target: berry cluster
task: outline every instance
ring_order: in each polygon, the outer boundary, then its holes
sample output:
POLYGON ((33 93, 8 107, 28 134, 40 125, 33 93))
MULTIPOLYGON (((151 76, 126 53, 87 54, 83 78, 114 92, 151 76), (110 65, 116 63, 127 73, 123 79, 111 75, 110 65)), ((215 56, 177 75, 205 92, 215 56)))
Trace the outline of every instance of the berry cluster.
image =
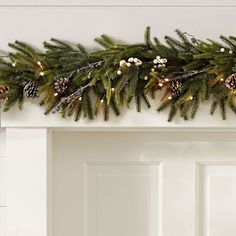
POLYGON ((151 72, 153 72, 158 68, 165 68, 166 66, 166 64, 168 60, 166 58, 162 58, 158 55, 153 61, 153 66, 151 70, 151 72))
POLYGON ((129 67, 131 67, 133 65, 137 67, 141 66, 142 65, 142 61, 140 59, 131 57, 127 60, 129 61, 123 60, 122 59, 119 63, 120 68, 119 69, 117 72, 118 75, 122 74, 121 68, 126 67, 124 66, 129 67))

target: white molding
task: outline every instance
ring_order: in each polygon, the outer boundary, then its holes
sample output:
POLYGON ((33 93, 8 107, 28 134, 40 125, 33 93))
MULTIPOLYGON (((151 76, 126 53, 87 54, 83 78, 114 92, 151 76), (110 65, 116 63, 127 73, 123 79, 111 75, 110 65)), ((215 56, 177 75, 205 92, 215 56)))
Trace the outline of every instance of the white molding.
POLYGON ((148 7, 146 6, 153 7, 175 7, 182 6, 180 7, 187 6, 185 7, 192 6, 220 6, 218 7, 225 6, 236 6, 234 0, 195 0, 167 0, 169 1, 161 0, 67 0, 69 1, 61 0, 43 0, 39 1, 35 0, 0 0, 0 6, 7 7, 148 7))
POLYGON ((0 158, 0 207, 6 207, 6 158, 0 158))
POLYGON ((199 6, 220 6, 218 7, 225 6, 236 6, 234 0, 167 0, 169 1, 161 0, 67 0, 69 1, 61 0, 43 0, 39 1, 35 0, 0 0, 0 7, 148 7, 175 7, 182 6, 180 7, 187 6, 185 7, 192 6, 192 7, 199 6))
POLYGON ((48 135, 46 129, 7 129, 6 131, 6 136, 7 144, 6 142, 7 176, 7 200, 6 198, 7 206, 7 236, 47 236, 47 145, 48 135))
POLYGON ((6 221, 5 223, 6 219, 6 208, 4 207, 0 207, 0 235, 2 236, 6 236, 6 221))

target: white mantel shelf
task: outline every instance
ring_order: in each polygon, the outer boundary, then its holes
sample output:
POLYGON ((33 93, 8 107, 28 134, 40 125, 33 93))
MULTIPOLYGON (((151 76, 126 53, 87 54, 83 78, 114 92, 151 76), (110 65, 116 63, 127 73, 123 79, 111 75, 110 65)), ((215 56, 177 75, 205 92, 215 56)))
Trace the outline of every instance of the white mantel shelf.
POLYGON ((144 109, 140 114, 133 108, 123 112, 120 116, 116 117, 112 114, 112 109, 110 112, 110 120, 106 122, 103 119, 102 114, 91 121, 83 118, 76 122, 71 118, 63 118, 58 114, 44 115, 44 107, 40 107, 36 104, 26 103, 22 111, 20 111, 15 107, 8 112, 2 112, 1 117, 1 126, 7 128, 66 128, 80 130, 123 130, 130 131, 134 130, 147 131, 166 130, 164 131, 183 130, 197 131, 205 130, 212 131, 217 130, 231 132, 236 131, 236 117, 229 109, 227 113, 227 120, 222 120, 218 109, 214 116, 209 115, 209 105, 202 105, 195 119, 186 121, 177 116, 172 122, 167 122, 168 113, 168 109, 159 113, 156 110, 154 105, 150 110, 144 109))

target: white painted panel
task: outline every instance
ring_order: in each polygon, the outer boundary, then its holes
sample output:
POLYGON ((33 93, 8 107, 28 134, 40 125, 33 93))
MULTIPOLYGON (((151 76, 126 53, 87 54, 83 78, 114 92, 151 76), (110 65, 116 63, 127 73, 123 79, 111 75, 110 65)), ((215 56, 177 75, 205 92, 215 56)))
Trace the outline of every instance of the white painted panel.
POLYGON ((47 129, 7 129, 6 136, 7 144, 6 142, 7 176, 7 236, 47 236, 47 129))
POLYGON ((123 235, 128 236, 134 235, 139 236, 148 235, 146 236, 162 235, 161 224, 161 208, 159 204, 161 192, 159 168, 155 163, 143 164, 139 162, 98 162, 87 163, 85 179, 88 181, 85 184, 87 200, 86 202, 87 214, 87 228, 86 226, 87 235, 91 236, 95 235, 102 236, 108 236, 112 235, 117 236, 123 235))
MULTIPOLYGON (((143 33, 144 29, 147 25, 151 25, 153 30, 153 34, 162 37, 166 34, 173 34, 174 29, 179 28, 194 34, 198 37, 205 38, 209 37, 215 38, 220 34, 231 34, 236 35, 236 29, 231 26, 235 19, 235 8, 229 7, 222 8, 212 7, 191 7, 187 8, 181 7, 158 8, 148 7, 141 8, 135 7, 117 8, 99 8, 93 7, 89 8, 63 7, 59 8, 51 7, 45 7, 11 8, 5 7, 0 9, 0 19, 1 37, 0 48, 5 49, 8 42, 18 39, 40 46, 43 41, 48 39, 52 36, 77 42, 79 41, 90 47, 94 46, 93 38, 103 33, 106 33, 124 41, 133 42, 139 42, 143 40, 143 33), (200 24, 202 19, 207 19, 207 23, 200 24), (201 25, 200 29, 197 27, 201 25)), ((228 121, 222 121, 219 113, 213 117, 209 115, 210 104, 203 105, 194 121, 187 122, 178 117, 173 123, 167 123, 168 110, 158 114, 156 110, 158 104, 153 101, 153 107, 148 111, 144 108, 142 113, 137 113, 133 105, 129 111, 125 111, 119 118, 111 116, 111 121, 105 123, 101 117, 92 122, 83 119, 79 123, 80 127, 157 127, 236 127, 235 117, 229 110, 228 121)), ((34 126, 39 127, 78 127, 78 124, 73 121, 62 119, 60 115, 55 115, 45 116, 43 113, 45 108, 26 102, 22 113, 16 107, 7 113, 2 113, 2 125, 9 127, 20 127, 18 126, 30 127, 34 126)))
POLYGON ((199 236, 222 236, 220 235, 234 236, 236 233, 235 219, 236 217, 236 162, 232 163, 214 163, 209 163, 205 165, 204 164, 200 166, 200 190, 199 192, 201 201, 200 205, 199 224, 199 236))
MULTIPOLYGON (((79 135, 71 136, 66 133, 62 136, 55 134, 54 139, 53 150, 53 197, 53 235, 62 236, 66 234, 75 235, 96 235, 100 236, 117 235, 133 236, 142 235, 152 236, 157 235, 162 235, 162 206, 161 202, 162 196, 162 173, 160 163, 149 160, 145 161, 146 157, 140 160, 137 152, 135 152, 133 146, 126 154, 125 150, 118 152, 115 150, 116 142, 110 142, 109 137, 101 136, 101 143, 99 140, 99 135, 95 133, 79 135), (109 143, 106 153, 104 146, 109 143), (96 152, 89 148, 91 144, 96 152)), ((125 143, 119 137, 119 144, 123 146, 125 143)))
POLYGON ((1 0, 0 5, 7 5, 5 6, 14 5, 20 6, 29 5, 34 5, 38 6, 43 5, 53 5, 66 6, 70 5, 83 6, 145 6, 149 5, 156 6, 174 6, 172 5, 180 6, 203 5, 207 6, 212 5, 235 5, 235 1, 233 0, 199 0, 144 0, 97 0, 99 1, 93 0, 67 0, 69 1, 61 0, 43 0, 39 1, 35 0, 20 0, 22 1, 16 0, 1 0))
POLYGON ((0 128, 0 157, 4 157, 5 155, 5 129, 0 128))
MULTIPOLYGON (((159 232, 153 235, 172 236, 187 236, 191 235, 202 236, 224 235, 223 230, 230 235, 235 235, 233 220, 235 219, 235 165, 235 142, 218 142, 221 134, 170 133, 140 132, 68 132, 56 131, 54 135, 53 147, 54 151, 51 171, 53 176, 52 189, 52 203, 53 215, 51 225, 54 231, 53 236, 61 236, 66 234, 87 235, 111 235, 111 228, 116 229, 113 235, 125 235, 128 231, 130 236, 137 235, 132 224, 135 220, 140 220, 139 213, 143 211, 143 217, 147 218, 145 209, 156 204, 157 209, 161 209, 153 219, 152 223, 163 228, 163 233, 159 232), (207 168, 206 173, 211 175, 210 196, 206 202, 204 199, 205 193, 210 194, 202 187, 208 184, 208 176, 203 175, 202 166, 207 168), (205 209, 210 209, 210 220, 205 227, 206 214, 205 209), (122 228, 119 224, 124 224, 124 219, 128 221, 133 217, 133 221, 126 227, 122 228), (217 231, 209 235, 203 232, 210 228, 217 231), (119 217, 128 207, 128 212, 124 214, 124 218, 119 221, 119 217), (155 196, 153 203, 147 196, 155 196), (156 167, 154 163, 162 163, 156 167), (156 190, 151 186, 158 186, 156 190), (130 200, 130 207, 126 206, 130 200), (220 220, 226 224, 219 224, 220 220), (104 222, 109 223, 106 228, 104 222), (206 142, 192 142, 193 140, 198 141, 206 142), (144 202, 149 203, 144 207, 144 202), (140 208, 134 207, 138 204, 140 208), (213 168, 211 172, 209 168, 213 168)), ((140 234, 146 227, 144 223, 138 224, 140 234)))
POLYGON ((0 207, 0 235, 2 236, 6 236, 6 208, 4 207, 0 207))
POLYGON ((3 206, 3 207, 6 206, 6 158, 0 158, 0 207, 3 206))

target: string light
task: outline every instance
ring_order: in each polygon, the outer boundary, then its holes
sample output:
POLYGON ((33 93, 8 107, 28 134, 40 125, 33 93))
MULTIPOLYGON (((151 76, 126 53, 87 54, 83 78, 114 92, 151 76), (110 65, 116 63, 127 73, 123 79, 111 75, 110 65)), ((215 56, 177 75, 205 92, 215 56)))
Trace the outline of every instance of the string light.
POLYGON ((16 67, 16 63, 14 61, 12 64, 13 67, 16 67))
POLYGON ((164 79, 165 82, 169 82, 169 79, 167 78, 164 79))
POLYGON ((115 88, 111 88, 111 91, 114 92, 115 90, 115 88))
POLYGON ((102 98, 100 102, 103 103, 104 102, 104 98, 103 100, 102 98))
POLYGON ((224 78, 221 78, 220 81, 223 82, 224 80, 224 78))
POLYGON ((161 87, 163 86, 163 83, 160 82, 158 85, 161 87))
POLYGON ((193 100, 193 96, 189 96, 189 100, 193 100))
POLYGON ((43 69, 42 65, 40 61, 37 61, 37 64, 41 67, 39 68, 43 69))
POLYGON ((82 99, 82 97, 79 97, 79 101, 83 100, 82 99))
POLYGON ((172 98, 172 96, 170 96, 169 95, 168 100, 171 100, 172 98))
POLYGON ((55 93, 54 94, 55 97, 59 95, 58 94, 57 92, 55 93))
POLYGON ((40 76, 44 76, 44 72, 40 72, 40 74, 39 72, 40 76))

